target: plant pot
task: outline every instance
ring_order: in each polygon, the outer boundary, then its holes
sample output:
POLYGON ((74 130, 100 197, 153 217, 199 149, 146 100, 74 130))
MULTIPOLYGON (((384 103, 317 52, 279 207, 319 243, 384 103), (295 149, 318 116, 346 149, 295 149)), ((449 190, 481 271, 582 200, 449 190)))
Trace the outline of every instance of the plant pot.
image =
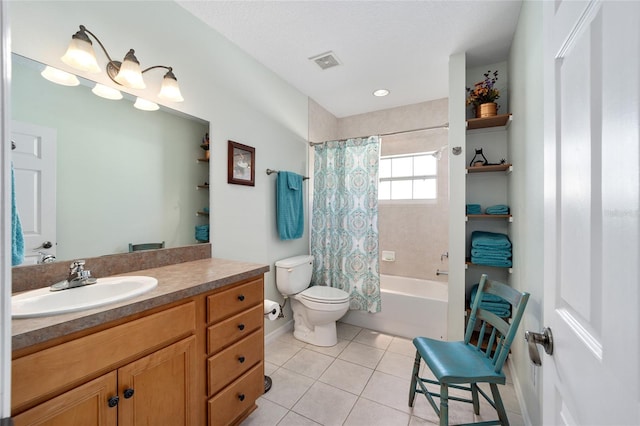
POLYGON ((476 107, 476 118, 481 118, 495 116, 497 115, 497 104, 494 102, 490 103, 487 103, 481 104, 476 107))

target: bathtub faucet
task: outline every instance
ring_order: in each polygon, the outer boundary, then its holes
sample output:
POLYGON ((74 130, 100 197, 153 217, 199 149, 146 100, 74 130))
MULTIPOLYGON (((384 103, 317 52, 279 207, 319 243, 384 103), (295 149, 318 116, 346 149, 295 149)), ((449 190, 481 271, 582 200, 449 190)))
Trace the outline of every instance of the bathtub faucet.
POLYGON ((447 251, 441 254, 441 262, 443 262, 446 257, 448 260, 449 254, 448 256, 448 251, 447 251))
POLYGON ((436 271, 436 276, 444 275, 448 275, 449 274, 448 271, 442 271, 438 269, 436 271))

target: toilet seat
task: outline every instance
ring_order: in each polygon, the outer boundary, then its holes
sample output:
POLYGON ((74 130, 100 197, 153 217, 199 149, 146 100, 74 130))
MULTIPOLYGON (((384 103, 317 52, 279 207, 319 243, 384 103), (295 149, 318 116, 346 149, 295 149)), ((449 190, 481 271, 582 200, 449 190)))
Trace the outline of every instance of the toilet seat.
POLYGON ((299 300, 305 300, 311 302, 331 304, 341 304, 349 301, 349 294, 346 292, 340 289, 327 286, 312 286, 297 294, 299 300))

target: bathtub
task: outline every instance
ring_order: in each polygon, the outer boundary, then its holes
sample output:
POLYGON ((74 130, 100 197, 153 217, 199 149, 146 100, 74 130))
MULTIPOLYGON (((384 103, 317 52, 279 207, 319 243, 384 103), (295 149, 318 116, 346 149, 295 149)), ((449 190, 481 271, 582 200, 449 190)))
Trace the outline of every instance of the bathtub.
POLYGON ((388 275, 381 275, 381 296, 382 310, 378 313, 370 313, 363 311, 349 311, 340 321, 349 324, 374 330, 387 334, 409 338, 422 336, 445 340, 447 336, 448 283, 388 275))

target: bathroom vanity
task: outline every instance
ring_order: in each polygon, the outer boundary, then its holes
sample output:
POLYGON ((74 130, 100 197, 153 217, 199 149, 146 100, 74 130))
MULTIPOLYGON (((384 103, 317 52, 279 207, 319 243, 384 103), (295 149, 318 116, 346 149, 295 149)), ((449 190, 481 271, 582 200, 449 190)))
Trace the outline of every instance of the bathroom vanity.
POLYGON ((13 320, 12 415, 16 426, 43 423, 58 425, 127 425, 131 424, 222 425, 239 423, 255 409, 255 401, 264 391, 263 275, 270 269, 265 265, 214 259, 205 259, 133 272, 125 275, 142 275, 156 277, 159 285, 150 292, 132 299, 90 310, 40 318, 13 320))

